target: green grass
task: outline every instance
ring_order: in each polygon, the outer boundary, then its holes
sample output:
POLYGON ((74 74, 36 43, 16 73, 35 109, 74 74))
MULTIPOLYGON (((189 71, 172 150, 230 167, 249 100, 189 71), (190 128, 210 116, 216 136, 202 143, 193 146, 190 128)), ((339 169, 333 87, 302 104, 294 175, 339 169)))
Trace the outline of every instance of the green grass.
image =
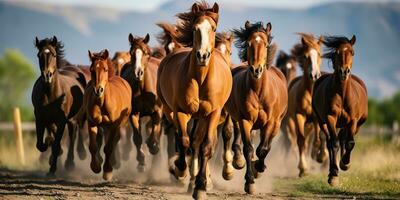
POLYGON ((327 182, 327 172, 323 173, 310 175, 302 178, 282 179, 275 180, 274 186, 277 191, 285 193, 291 196, 313 197, 318 196, 322 198, 326 196, 335 196, 340 198, 342 196, 353 196, 359 198, 396 199, 400 198, 400 149, 398 144, 393 143, 390 137, 375 136, 373 137, 358 137, 356 140, 356 146, 352 155, 351 168, 346 172, 340 170, 339 175, 340 184, 332 188, 327 182))

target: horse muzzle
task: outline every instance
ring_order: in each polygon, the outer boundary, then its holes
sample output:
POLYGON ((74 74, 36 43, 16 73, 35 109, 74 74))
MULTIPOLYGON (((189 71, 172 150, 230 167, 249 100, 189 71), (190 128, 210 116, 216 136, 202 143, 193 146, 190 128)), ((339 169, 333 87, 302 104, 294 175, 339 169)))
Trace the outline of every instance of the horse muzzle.
POLYGON ((44 79, 46 83, 51 83, 52 81, 53 76, 54 78, 54 73, 49 71, 47 72, 42 73, 44 74, 44 79))
POLYGON ((351 73, 351 69, 349 68, 340 68, 340 78, 342 81, 347 80, 351 73))
POLYGON ((257 79, 261 78, 262 75, 264 70, 264 67, 261 66, 256 68, 254 66, 250 66, 251 71, 254 77, 257 79))
POLYGON ((140 81, 141 80, 143 80, 144 75, 144 71, 142 69, 138 68, 136 68, 134 74, 135 74, 135 78, 140 81))
POLYGON ((207 51, 203 52, 199 50, 196 52, 196 56, 197 64, 201 66, 204 66, 208 64, 211 54, 211 52, 207 51))
POLYGON ((102 97, 104 93, 104 88, 101 86, 97 87, 99 88, 94 88, 94 94, 98 97, 102 97))

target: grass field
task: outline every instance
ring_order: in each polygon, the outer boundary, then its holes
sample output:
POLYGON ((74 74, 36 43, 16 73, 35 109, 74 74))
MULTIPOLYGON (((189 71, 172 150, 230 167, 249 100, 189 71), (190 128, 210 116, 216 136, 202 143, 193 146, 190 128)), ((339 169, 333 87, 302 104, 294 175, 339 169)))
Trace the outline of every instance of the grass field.
MULTIPOLYGON (((368 136, 361 133, 356 138, 356 144, 352 156, 351 167, 347 172, 339 171, 340 184, 336 187, 330 187, 327 182, 327 168, 320 170, 312 170, 309 176, 301 178, 296 177, 297 172, 295 160, 292 166, 283 166, 291 169, 291 173, 276 173, 277 169, 281 168, 278 161, 274 162, 275 158, 280 156, 277 152, 272 151, 269 159, 267 159, 267 166, 271 166, 264 177, 256 181, 258 194, 254 196, 246 196, 243 192, 243 181, 244 169, 236 173, 233 181, 224 181, 220 176, 220 168, 215 168, 213 174, 215 178, 215 187, 210 196, 217 199, 222 197, 227 198, 240 199, 245 198, 256 199, 269 197, 272 198, 294 198, 309 199, 322 198, 347 199, 351 198, 372 199, 400 199, 400 139, 389 136, 368 136)), ((18 162, 13 138, 13 134, 0 133, 0 168, 2 169, 26 172, 39 172, 44 174, 48 168, 47 162, 39 162, 40 153, 36 150, 35 145, 36 138, 34 134, 24 134, 25 152, 27 165, 21 166, 18 162)), ((158 184, 151 186, 156 191, 151 191, 167 197, 170 198, 186 199, 185 189, 172 189, 167 186, 161 186, 158 184)), ((96 177, 87 184, 99 182, 101 178, 95 176, 88 168, 86 160, 80 167, 85 171, 83 176, 91 178, 96 177)), ((133 161, 127 168, 129 174, 135 173, 133 161)), ((66 186, 61 182, 60 188, 68 187, 69 181, 73 182, 78 180, 67 178, 66 186)), ((122 187, 125 181, 120 179, 115 183, 118 187, 122 187)), ((168 176, 164 176, 167 178, 161 182, 168 182, 168 176)), ((126 172, 123 173, 122 177, 126 177, 126 172)), ((278 148, 278 144, 271 148, 278 148)), ((139 184, 137 182, 129 184, 139 184)), ((29 186, 29 178, 27 182, 29 186)), ((47 185, 40 185, 44 187, 47 185)))

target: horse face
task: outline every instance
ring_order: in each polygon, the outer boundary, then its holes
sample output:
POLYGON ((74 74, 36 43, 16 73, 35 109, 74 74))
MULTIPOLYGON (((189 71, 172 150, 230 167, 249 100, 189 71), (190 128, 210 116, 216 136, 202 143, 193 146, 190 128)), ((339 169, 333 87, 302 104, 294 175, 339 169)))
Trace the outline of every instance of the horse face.
POLYGON ((200 66, 204 66, 208 65, 212 50, 213 50, 215 43, 215 38, 216 24, 211 18, 211 17, 206 16, 202 16, 198 18, 197 18, 196 22, 194 26, 194 30, 193 35, 194 33, 193 49, 195 50, 196 60, 198 65, 200 66))
POLYGON ((296 63, 294 59, 293 58, 289 58, 284 64, 283 62, 283 66, 280 66, 281 71, 283 72, 286 78, 294 77, 296 74, 296 63))
POLYGON ((353 58, 354 52, 352 45, 348 44, 342 44, 336 51, 334 59, 334 65, 337 66, 339 74, 341 80, 347 80, 351 73, 352 65, 353 58))
POLYGON ((151 54, 149 46, 146 44, 148 43, 150 38, 148 33, 144 39, 140 38, 136 38, 136 39, 130 34, 129 38, 131 45, 130 53, 131 55, 131 63, 133 67, 134 71, 134 75, 137 80, 143 80, 145 69, 148 61, 149 61, 151 54))
POLYGON ((232 53, 232 48, 231 46, 233 39, 232 35, 222 41, 216 44, 216 48, 221 51, 221 53, 225 55, 227 58, 231 58, 230 57, 232 53))
POLYGON ((89 58, 90 56, 92 62, 90 68, 91 76, 91 80, 94 81, 94 91, 93 91, 96 96, 100 98, 104 95, 105 88, 108 82, 108 72, 109 68, 107 60, 108 58, 108 52, 109 51, 105 50, 104 51, 100 53, 95 55, 93 54, 89 51, 89 58))
POLYGON ((127 52, 116 52, 114 56, 113 60, 112 60, 115 67, 116 72, 119 76, 119 74, 123 66, 130 61, 130 54, 127 52))
POLYGON ((251 71, 256 79, 260 78, 263 72, 266 67, 267 55, 267 47, 269 43, 267 36, 264 32, 256 32, 252 34, 248 40, 247 55, 248 61, 251 71))
POLYGON ((57 66, 57 56, 56 47, 58 42, 56 37, 54 36, 49 43, 48 43, 44 45, 40 42, 38 38, 36 36, 36 46, 39 51, 37 55, 39 62, 41 73, 44 78, 46 83, 51 83, 53 79, 57 66))
POLYGON ((305 52, 304 66, 308 69, 304 71, 307 72, 309 77, 312 81, 316 81, 321 75, 320 69, 321 59, 321 50, 320 45, 322 42, 322 37, 319 38, 321 39, 310 44, 306 42, 305 41, 303 37, 302 40, 303 45, 307 47, 307 49, 305 52))

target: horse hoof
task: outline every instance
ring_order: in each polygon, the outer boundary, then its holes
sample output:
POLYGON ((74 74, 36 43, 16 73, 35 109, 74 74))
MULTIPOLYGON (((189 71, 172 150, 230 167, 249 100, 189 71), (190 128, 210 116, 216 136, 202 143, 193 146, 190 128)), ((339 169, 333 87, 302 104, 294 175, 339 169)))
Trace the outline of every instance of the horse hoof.
POLYGON ((75 165, 73 161, 66 161, 65 164, 65 169, 70 172, 71 170, 72 172, 75 168, 75 165))
POLYGON ((337 186, 339 184, 339 180, 338 176, 329 176, 328 181, 329 184, 333 187, 337 186))
POLYGON ((238 170, 243 169, 245 165, 245 161, 244 157, 240 155, 241 156, 237 156, 235 155, 232 163, 234 168, 238 170))
POLYGON ((340 168, 344 171, 347 171, 350 167, 350 163, 348 164, 344 164, 341 159, 339 166, 340 164, 340 168))
POLYGON ((307 170, 300 170, 299 175, 300 178, 307 176, 309 174, 305 171, 307 170))
POLYGON ((323 150, 325 151, 320 152, 317 157, 317 162, 319 163, 323 163, 327 160, 328 156, 328 155, 327 151, 323 150))
POLYGON ((197 200, 207 199, 206 198, 207 195, 205 190, 200 190, 196 189, 198 190, 195 189, 193 194, 192 197, 197 200))
POLYGON ((147 167, 143 164, 138 164, 137 169, 139 172, 145 172, 146 168, 147 167))
POLYGON ((103 179, 107 181, 111 181, 111 180, 113 176, 112 172, 103 172, 103 179))
POLYGON ((146 142, 150 153, 153 155, 157 154, 159 151, 159 147, 158 143, 154 142, 149 141, 151 140, 146 140, 148 141, 146 142))
POLYGON ((256 184, 252 183, 251 184, 245 183, 245 188, 244 189, 247 194, 251 194, 251 195, 255 193, 255 185, 256 184))
POLYGON ((91 161, 91 162, 90 166, 93 172, 97 174, 100 173, 101 169, 100 163, 99 165, 97 162, 91 161))
POLYGON ((256 179, 260 178, 262 174, 261 172, 263 171, 259 171, 256 166, 258 162, 259 161, 252 161, 253 174, 256 179))
POLYGON ((222 175, 225 180, 231 180, 233 177, 233 168, 231 164, 229 164, 223 167, 222 175))

